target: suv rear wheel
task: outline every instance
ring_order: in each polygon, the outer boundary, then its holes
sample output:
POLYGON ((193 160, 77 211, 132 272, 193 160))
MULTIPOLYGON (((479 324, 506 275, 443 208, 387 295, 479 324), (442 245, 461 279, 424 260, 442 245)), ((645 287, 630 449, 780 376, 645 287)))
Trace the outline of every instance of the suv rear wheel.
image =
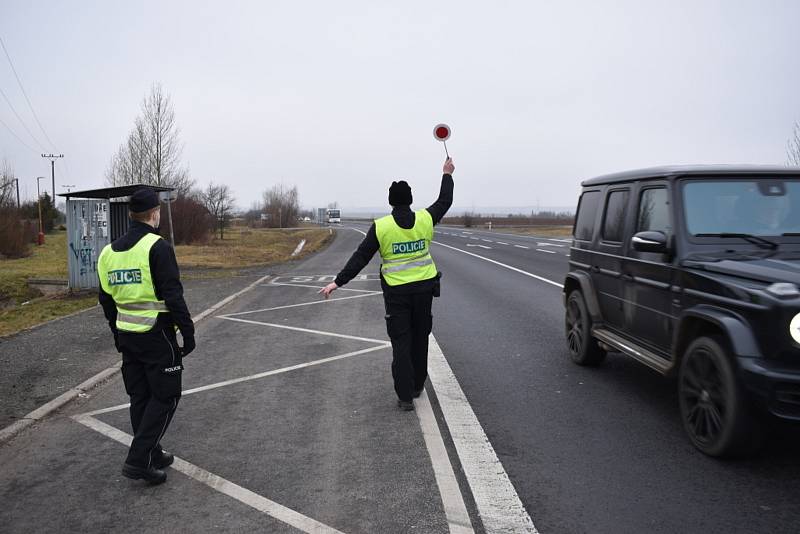
POLYGON ((565 317, 565 327, 566 339, 571 358, 575 363, 585 366, 598 365, 605 359, 606 353, 598 344, 591 334, 591 320, 581 291, 575 290, 568 295, 565 317))
POLYGON ((718 457, 726 457, 748 455, 756 451, 762 442, 762 434, 748 404, 737 378, 732 361, 725 350, 723 341, 716 337, 703 336, 692 342, 685 352, 680 368, 678 389, 681 415, 685 429, 695 447, 707 455, 718 457))

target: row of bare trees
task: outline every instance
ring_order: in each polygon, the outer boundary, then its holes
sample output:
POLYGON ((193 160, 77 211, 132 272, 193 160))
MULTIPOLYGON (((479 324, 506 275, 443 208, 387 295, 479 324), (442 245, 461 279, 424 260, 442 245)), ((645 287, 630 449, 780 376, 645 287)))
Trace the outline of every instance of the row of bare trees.
POLYGON ((133 128, 112 158, 106 173, 106 180, 109 185, 114 186, 133 184, 146 184, 173 187, 182 195, 188 194, 194 184, 181 160, 183 146, 180 140, 180 131, 176 121, 172 100, 160 84, 154 84, 150 92, 142 101, 140 113, 135 119, 133 128))

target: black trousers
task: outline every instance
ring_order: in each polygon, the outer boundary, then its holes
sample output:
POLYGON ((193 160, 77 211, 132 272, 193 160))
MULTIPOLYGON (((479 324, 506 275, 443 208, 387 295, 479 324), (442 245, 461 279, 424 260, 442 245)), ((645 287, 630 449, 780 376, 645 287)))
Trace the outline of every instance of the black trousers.
POLYGON ((392 373, 396 393, 400 400, 411 401, 415 390, 422 390, 427 379, 428 339, 432 329, 432 307, 433 291, 401 295, 384 292, 387 328, 393 350, 392 373))
POLYGON ((159 456, 162 450, 160 443, 173 417, 181 395, 182 362, 175 333, 171 328, 156 332, 141 334, 132 334, 120 333, 119 338, 123 358, 122 373, 126 391, 130 397, 130 416, 134 437, 128 453, 126 463, 139 467, 149 467, 153 457, 159 456))

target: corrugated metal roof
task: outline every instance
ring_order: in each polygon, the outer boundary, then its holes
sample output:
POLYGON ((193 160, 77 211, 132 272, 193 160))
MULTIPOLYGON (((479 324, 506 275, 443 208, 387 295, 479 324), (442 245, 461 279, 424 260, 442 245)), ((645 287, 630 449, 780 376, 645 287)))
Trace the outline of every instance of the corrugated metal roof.
POLYGON ((138 190, 147 187, 149 187, 158 192, 165 191, 173 191, 175 188, 143 184, 133 184, 124 186, 110 187, 90 190, 78 191, 73 191, 66 193, 61 193, 56 196, 71 198, 106 199, 124 197, 131 195, 138 190))

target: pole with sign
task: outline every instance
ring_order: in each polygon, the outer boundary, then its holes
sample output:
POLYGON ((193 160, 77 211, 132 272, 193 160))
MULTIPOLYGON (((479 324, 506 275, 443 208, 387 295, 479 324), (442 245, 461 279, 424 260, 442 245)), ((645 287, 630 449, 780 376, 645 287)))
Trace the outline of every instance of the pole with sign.
POLYGON ((167 206, 168 217, 170 232, 170 242, 173 247, 175 246, 174 239, 173 223, 172 219, 171 210, 171 203, 177 199, 177 194, 174 190, 172 191, 163 191, 159 193, 160 200, 163 202, 166 202, 167 206))

